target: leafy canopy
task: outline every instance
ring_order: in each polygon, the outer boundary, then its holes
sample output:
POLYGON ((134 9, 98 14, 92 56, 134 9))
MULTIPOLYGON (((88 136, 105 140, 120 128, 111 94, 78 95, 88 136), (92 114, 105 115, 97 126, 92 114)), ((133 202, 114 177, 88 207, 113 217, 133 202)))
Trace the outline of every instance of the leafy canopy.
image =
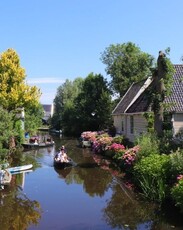
POLYGON ((106 65, 106 73, 111 76, 112 80, 111 81, 111 86, 115 93, 119 93, 120 97, 124 95, 124 94, 132 83, 135 82, 139 81, 145 78, 151 73, 150 68, 152 67, 154 58, 150 55, 146 53, 141 51, 140 48, 133 43, 131 42, 127 42, 129 43, 126 43, 114 45, 113 44, 106 48, 104 52, 102 53, 101 58, 102 62, 106 65))
POLYGON ((8 50, 2 53, 0 57, 0 102, 1 106, 9 111, 14 110, 20 107, 29 107, 33 105, 38 104, 39 99, 41 95, 40 90, 35 86, 32 87, 26 84, 25 80, 26 74, 25 76, 25 71, 20 65, 20 61, 18 56, 14 49, 8 49, 8 50))
POLYGON ((83 84, 83 87, 81 92, 78 96, 75 101, 75 105, 77 113, 77 117, 83 130, 100 130, 108 127, 111 121, 111 114, 112 110, 111 105, 111 93, 109 89, 108 88, 108 84, 101 74, 96 74, 90 73, 86 78, 83 84))

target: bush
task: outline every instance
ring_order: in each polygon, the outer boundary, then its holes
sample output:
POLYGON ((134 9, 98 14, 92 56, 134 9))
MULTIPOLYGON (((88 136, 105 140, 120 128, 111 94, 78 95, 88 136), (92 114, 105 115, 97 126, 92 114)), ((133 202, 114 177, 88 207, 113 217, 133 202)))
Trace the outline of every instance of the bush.
POLYGON ((114 138, 113 136, 113 141, 111 142, 115 143, 122 144, 124 139, 124 137, 122 136, 115 136, 114 138))
POLYGON ((110 145, 106 151, 105 155, 107 156, 114 157, 114 159, 118 159, 119 158, 124 154, 125 150, 125 149, 124 145, 118 143, 114 143, 110 145))
POLYGON ((145 158, 143 158, 135 164, 134 169, 134 177, 136 181, 136 183, 143 193, 148 199, 160 202, 162 202, 166 195, 166 191, 167 185, 166 183, 167 179, 167 173, 169 169, 169 156, 166 155, 152 154, 151 155, 145 158))
POLYGON ((174 183, 176 181, 177 177, 177 175, 182 174, 183 174, 183 150, 178 149, 176 152, 170 154, 169 157, 170 155, 169 164, 170 164, 169 169, 169 176, 172 182, 174 183))
POLYGON ((147 133, 149 134, 143 135, 137 138, 136 143, 136 144, 140 146, 140 150, 138 154, 138 159, 141 159, 142 157, 146 157, 152 154, 156 154, 159 153, 158 142, 157 138, 152 134, 151 134, 147 133))
POLYGON ((180 209, 183 214, 183 175, 180 175, 176 178, 178 179, 178 183, 176 184, 175 185, 171 190, 172 199, 174 200, 176 206, 180 208, 180 209))

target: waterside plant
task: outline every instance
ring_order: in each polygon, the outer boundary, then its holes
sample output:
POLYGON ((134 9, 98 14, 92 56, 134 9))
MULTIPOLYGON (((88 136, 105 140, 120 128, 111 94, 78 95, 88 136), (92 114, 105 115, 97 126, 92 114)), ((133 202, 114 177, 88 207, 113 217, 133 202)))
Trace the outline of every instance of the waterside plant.
POLYGON ((98 132, 94 132, 95 139, 91 134, 93 138, 92 145, 92 149, 93 153, 103 155, 110 158, 117 163, 121 170, 126 176, 127 180, 130 179, 129 183, 133 182, 133 188, 137 189, 143 196, 152 201, 157 202, 160 204, 164 202, 167 198, 172 200, 176 206, 180 207, 180 208, 183 213, 183 151, 178 148, 175 152, 167 153, 162 153, 159 148, 160 144, 155 136, 151 134, 142 135, 141 137, 136 140, 135 145, 131 148, 126 147, 123 143, 124 137, 120 136, 114 137, 110 137, 108 133, 103 132, 99 133, 98 132))

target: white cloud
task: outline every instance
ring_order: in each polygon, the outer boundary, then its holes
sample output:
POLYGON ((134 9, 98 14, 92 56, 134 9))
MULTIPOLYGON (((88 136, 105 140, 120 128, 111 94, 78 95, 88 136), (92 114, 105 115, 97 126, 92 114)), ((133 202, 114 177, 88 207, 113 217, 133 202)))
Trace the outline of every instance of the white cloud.
POLYGON ((35 78, 27 79, 27 83, 30 84, 56 84, 60 83, 60 84, 64 83, 64 80, 62 79, 52 77, 48 77, 42 78, 38 77, 40 78, 35 78))

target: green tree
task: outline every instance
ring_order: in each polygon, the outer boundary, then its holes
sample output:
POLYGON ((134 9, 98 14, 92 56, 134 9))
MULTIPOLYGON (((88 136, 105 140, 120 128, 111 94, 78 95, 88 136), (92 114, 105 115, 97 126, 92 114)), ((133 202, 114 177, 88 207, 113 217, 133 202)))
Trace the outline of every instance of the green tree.
POLYGON ((40 104, 33 106, 25 110, 25 131, 30 133, 31 135, 35 133, 40 126, 41 128, 42 123, 42 119, 44 115, 44 110, 41 104, 40 104))
POLYGON ((80 132, 86 130, 91 130, 91 131, 104 129, 108 127, 112 124, 111 118, 112 106, 111 97, 111 93, 108 87, 108 84, 101 74, 96 74, 90 73, 86 78, 83 84, 83 87, 81 92, 78 96, 75 101, 75 106, 76 110, 75 112, 76 118, 76 122, 74 123, 79 125, 78 131, 80 127, 80 132))
MULTIPOLYGON (((14 128, 14 122, 13 117, 14 117, 13 113, 9 112, 1 107, 0 108, 0 162, 6 160, 7 154, 7 153, 12 150, 10 149, 11 147, 10 142, 11 138, 15 136, 16 134, 14 128)), ((13 145, 12 147, 14 147, 13 145)))
POLYGON ((41 94, 39 89, 35 86, 30 87, 32 86, 27 85, 25 79, 26 75, 25 74, 25 70, 21 67, 20 62, 19 56, 17 54, 14 49, 8 49, 8 50, 2 53, 0 57, 0 102, 1 106, 9 111, 16 110, 17 108, 21 108, 23 107, 25 108, 33 106, 31 105, 36 105, 39 103, 39 99, 41 94))
MULTIPOLYGON (((173 83, 173 75, 175 71, 173 65, 170 61, 162 51, 161 52, 160 50, 159 55, 157 62, 157 69, 155 69, 153 77, 154 79, 154 85, 151 99, 153 100, 153 104, 152 108, 154 113, 154 128, 158 136, 161 137, 163 134, 163 130, 164 110, 164 106, 168 107, 168 105, 163 104, 165 97, 170 95, 173 83)), ((169 54, 169 48, 165 53, 169 54)))
POLYGON ((52 120, 51 118, 51 123, 52 127, 60 130, 61 129, 67 129, 67 127, 71 127, 73 122, 74 122, 73 119, 74 101, 76 97, 77 97, 81 90, 83 82, 83 79, 78 77, 73 81, 71 81, 67 79, 62 85, 58 87, 56 96, 54 100, 54 112, 52 120))
POLYGON ((128 43, 119 44, 115 45, 111 45, 105 49, 101 56, 101 60, 106 66, 106 73, 111 76, 112 80, 111 81, 111 86, 115 93, 117 93, 122 97, 132 83, 143 79, 147 77, 151 72, 150 70, 153 64, 153 60, 154 58, 150 55, 146 53, 141 51, 140 48, 133 43, 132 42, 128 42, 128 43))

